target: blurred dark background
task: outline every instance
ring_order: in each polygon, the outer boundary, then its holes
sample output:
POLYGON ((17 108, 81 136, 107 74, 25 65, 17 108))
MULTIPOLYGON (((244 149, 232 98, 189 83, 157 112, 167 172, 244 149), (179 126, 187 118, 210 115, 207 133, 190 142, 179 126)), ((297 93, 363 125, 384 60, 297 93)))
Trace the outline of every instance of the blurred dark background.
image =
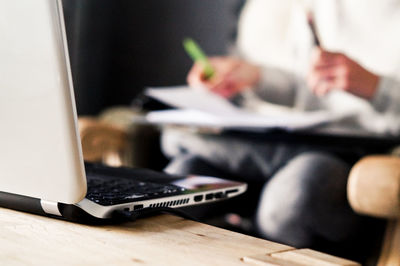
POLYGON ((192 63, 182 49, 182 41, 184 37, 191 37, 197 40, 208 55, 225 54, 235 39, 237 18, 244 0, 112 0, 64 0, 63 2, 77 105, 79 115, 94 115, 108 106, 119 105, 127 105, 147 86, 163 86, 184 84, 186 75, 192 63))

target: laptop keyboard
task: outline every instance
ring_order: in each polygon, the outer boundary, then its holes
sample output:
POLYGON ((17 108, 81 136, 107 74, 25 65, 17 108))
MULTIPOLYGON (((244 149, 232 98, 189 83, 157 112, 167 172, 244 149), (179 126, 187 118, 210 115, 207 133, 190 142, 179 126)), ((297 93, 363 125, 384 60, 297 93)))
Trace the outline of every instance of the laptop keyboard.
POLYGON ((170 184, 161 184, 144 181, 139 181, 126 178, 116 178, 92 173, 92 174, 87 175, 87 180, 88 188, 86 198, 99 204, 106 206, 132 202, 139 200, 145 200, 154 198, 178 195, 185 191, 187 189, 170 184))

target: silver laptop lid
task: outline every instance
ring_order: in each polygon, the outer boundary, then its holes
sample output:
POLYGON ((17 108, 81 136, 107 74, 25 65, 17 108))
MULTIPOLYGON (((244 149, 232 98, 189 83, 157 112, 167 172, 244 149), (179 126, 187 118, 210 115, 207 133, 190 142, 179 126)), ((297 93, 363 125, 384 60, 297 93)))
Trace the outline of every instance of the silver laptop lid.
POLYGON ((86 182, 79 136, 77 129, 77 120, 67 48, 61 0, 0 0, 0 119, 0 191, 23 195, 38 198, 45 200, 67 203, 75 203, 84 198, 86 191, 86 182))

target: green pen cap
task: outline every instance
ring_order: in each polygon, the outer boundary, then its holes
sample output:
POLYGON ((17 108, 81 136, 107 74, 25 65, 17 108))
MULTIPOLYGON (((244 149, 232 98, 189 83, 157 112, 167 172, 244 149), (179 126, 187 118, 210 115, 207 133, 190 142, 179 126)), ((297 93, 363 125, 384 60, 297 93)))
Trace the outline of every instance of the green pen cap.
POLYGON ((205 76, 206 80, 207 79, 211 78, 214 74, 214 70, 205 54, 199 46, 193 39, 189 38, 185 38, 183 42, 183 44, 184 48, 187 53, 192 59, 193 61, 198 62, 202 64, 205 76))

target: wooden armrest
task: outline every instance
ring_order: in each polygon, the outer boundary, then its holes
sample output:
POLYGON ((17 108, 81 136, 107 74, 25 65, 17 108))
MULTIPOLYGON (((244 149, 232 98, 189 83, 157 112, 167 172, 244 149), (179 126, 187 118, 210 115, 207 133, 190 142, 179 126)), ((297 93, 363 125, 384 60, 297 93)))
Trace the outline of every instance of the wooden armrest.
POLYGON ((369 156, 362 159, 354 165, 349 176, 347 191, 350 204, 356 212, 373 216, 387 218, 398 218, 400 215, 400 158, 392 156, 369 156))
POLYGON ((117 107, 108 108, 96 117, 79 117, 79 123, 80 133, 82 141, 83 154, 86 161, 97 161, 112 166, 144 167, 147 168, 158 167, 156 159, 162 159, 158 144, 159 142, 159 130, 155 126, 134 122, 143 119, 143 114, 128 107, 117 107))
POLYGON ((120 162, 112 163, 113 160, 120 161, 121 153, 127 145, 128 139, 126 130, 117 127, 104 122, 99 121, 95 118, 89 117, 79 117, 79 129, 81 138, 83 154, 86 161, 101 161, 112 165, 119 166, 120 162))

